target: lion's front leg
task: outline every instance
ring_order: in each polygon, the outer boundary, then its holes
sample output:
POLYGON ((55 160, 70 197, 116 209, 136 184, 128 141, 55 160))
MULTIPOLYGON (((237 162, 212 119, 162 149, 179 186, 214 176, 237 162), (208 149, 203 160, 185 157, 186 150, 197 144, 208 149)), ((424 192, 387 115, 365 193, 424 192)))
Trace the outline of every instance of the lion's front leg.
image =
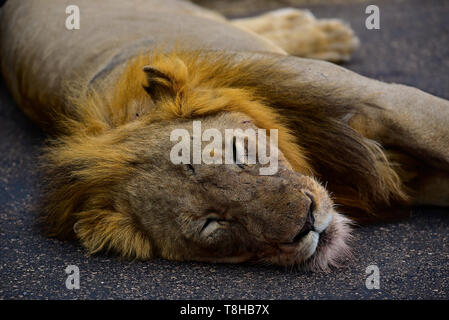
MULTIPOLYGON (((389 84, 366 78, 333 65, 321 63, 316 63, 315 69, 309 61, 309 68, 302 71, 302 78, 309 84, 316 88, 321 87, 323 91, 323 99, 328 103, 334 101, 335 105, 347 104, 354 107, 355 113, 347 116, 348 121, 351 126, 367 138, 379 142, 385 150, 386 154, 405 185, 410 191, 412 203, 419 204, 449 206, 449 101, 431 95, 412 87, 396 84, 389 84), (328 96, 327 92, 333 93, 328 96)), ((315 93, 316 98, 320 96, 315 93)))
MULTIPOLYGON (((428 165, 449 172, 449 101, 433 96, 415 88, 394 84, 386 84, 371 80, 371 84, 367 83, 358 107, 360 113, 350 118, 349 123, 357 130, 367 137, 378 141, 386 148, 394 148, 423 161, 428 165)), ((355 83, 353 88, 357 90, 355 83)))
POLYGON ((350 27, 342 21, 338 19, 316 19, 310 11, 291 8, 287 8, 269 12, 265 14, 255 17, 231 20, 231 23, 236 26, 256 33, 270 40, 291 55, 330 61, 335 62, 348 61, 352 53, 358 46, 359 41, 350 27))
POLYGON ((428 94, 418 89, 402 85, 384 83, 351 74, 346 76, 342 73, 343 81, 337 82, 342 84, 340 90, 348 103, 351 98, 346 93, 353 94, 352 101, 358 113, 348 116, 348 121, 351 126, 367 138, 377 141, 382 145, 391 164, 400 177, 404 185, 408 190, 413 204, 449 206, 449 101, 428 94))
POLYGON ((340 106, 351 106, 355 114, 349 114, 344 118, 355 129, 368 138, 378 141, 386 148, 395 148, 415 157, 436 168, 449 171, 449 101, 424 92, 416 88, 398 84, 391 84, 364 77, 339 66, 322 61, 311 60, 292 57, 284 57, 280 63, 297 75, 293 84, 298 92, 298 99, 305 99, 311 103, 333 105, 336 109, 340 106))

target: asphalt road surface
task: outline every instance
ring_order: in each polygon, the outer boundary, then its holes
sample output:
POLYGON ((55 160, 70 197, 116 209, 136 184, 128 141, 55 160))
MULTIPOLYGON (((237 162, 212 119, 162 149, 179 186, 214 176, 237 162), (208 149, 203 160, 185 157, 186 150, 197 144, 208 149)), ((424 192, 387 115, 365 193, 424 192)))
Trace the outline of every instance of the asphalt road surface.
MULTIPOLYGON (((281 268, 249 265, 217 265, 201 263, 182 263, 159 260, 144 262, 123 261, 112 255, 87 256, 79 244, 45 238, 36 222, 37 213, 34 207, 40 196, 39 179, 37 173, 37 158, 45 137, 16 107, 3 83, 0 88, 0 298, 5 299, 397 299, 449 299, 449 210, 442 208, 413 208, 410 220, 392 224, 383 224, 360 228, 355 231, 354 250, 355 259, 344 268, 327 273, 313 273, 292 271, 281 268), (77 265, 80 271, 80 290, 68 290, 65 285, 67 275, 64 271, 68 265, 77 265), (366 268, 375 264, 380 270, 380 289, 368 290, 365 285, 366 268)), ((414 86, 449 100, 449 1, 384 0, 375 2, 381 9, 381 30, 367 30, 364 25, 366 3, 316 5, 308 7, 319 17, 338 17, 348 21, 360 37, 362 45, 350 63, 346 67, 367 76, 389 82, 398 82, 414 86)))

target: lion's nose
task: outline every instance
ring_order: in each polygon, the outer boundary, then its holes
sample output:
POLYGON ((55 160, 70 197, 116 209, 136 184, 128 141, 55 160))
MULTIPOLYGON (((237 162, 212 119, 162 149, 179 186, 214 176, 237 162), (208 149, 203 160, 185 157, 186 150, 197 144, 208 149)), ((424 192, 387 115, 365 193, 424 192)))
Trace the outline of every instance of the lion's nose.
POLYGON ((316 204, 313 196, 309 193, 305 192, 304 194, 310 199, 310 203, 309 208, 307 214, 306 220, 304 224, 300 230, 295 236, 292 241, 293 242, 298 242, 311 231, 314 231, 314 225, 315 221, 314 217, 314 213, 316 206, 316 204))

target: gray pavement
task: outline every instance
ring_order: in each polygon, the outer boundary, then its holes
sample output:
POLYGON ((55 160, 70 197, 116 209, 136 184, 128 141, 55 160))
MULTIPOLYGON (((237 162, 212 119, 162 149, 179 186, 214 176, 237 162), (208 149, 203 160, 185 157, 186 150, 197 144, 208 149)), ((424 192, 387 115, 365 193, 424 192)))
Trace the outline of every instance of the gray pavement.
MULTIPOLYGON (((330 299, 449 299, 449 228, 448 209, 427 207, 413 208, 410 219, 399 223, 374 225, 355 230, 354 251, 355 259, 345 268, 328 273, 306 273, 272 267, 245 265, 217 265, 201 263, 182 263, 159 260, 144 262, 128 262, 111 255, 101 254, 89 257, 77 243, 48 239, 42 233, 36 221, 38 214, 34 208, 39 199, 40 185, 37 169, 37 159, 45 138, 42 132, 17 109, 2 82, 0 86, 0 299, 7 299, 330 299), (80 289, 71 291, 65 288, 65 267, 76 264, 80 270, 80 289), (366 268, 374 263, 380 269, 380 290, 368 290, 365 286, 366 268)), ((364 3, 317 5, 308 7, 319 17, 339 17, 349 21, 361 39, 362 46, 345 67, 365 75, 385 81, 409 84, 449 100, 449 1, 382 0, 375 3, 381 8, 381 31, 369 31, 364 28, 364 3)))

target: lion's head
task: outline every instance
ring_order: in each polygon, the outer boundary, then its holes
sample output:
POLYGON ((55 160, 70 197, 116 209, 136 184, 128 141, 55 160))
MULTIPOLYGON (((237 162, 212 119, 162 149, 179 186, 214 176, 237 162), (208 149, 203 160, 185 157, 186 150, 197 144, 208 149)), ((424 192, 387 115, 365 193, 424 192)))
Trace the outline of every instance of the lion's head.
MULTIPOLYGON (((126 256, 145 259, 157 256, 174 260, 190 260, 216 262, 262 262, 286 266, 301 266, 311 269, 326 269, 332 265, 337 265, 348 256, 349 220, 335 210, 330 195, 314 175, 324 178, 316 169, 325 162, 305 151, 300 142, 311 139, 306 129, 300 137, 288 126, 283 116, 267 103, 267 98, 252 89, 258 74, 250 64, 230 65, 219 58, 215 62, 196 53, 179 58, 179 54, 168 55, 160 54, 150 59, 142 56, 132 61, 112 89, 91 93, 73 102, 78 111, 75 116, 69 116, 62 125, 64 132, 53 144, 46 155, 49 184, 44 210, 51 233, 60 236, 76 236, 91 253, 108 248, 126 256), (174 130, 183 130, 192 138, 194 121, 201 120, 202 130, 212 129, 226 136, 225 129, 277 129, 278 145, 266 144, 267 150, 278 154, 277 171, 270 175, 260 175, 260 169, 267 165, 233 161, 228 164, 174 163, 170 156, 177 142, 169 138, 174 130)), ((346 127, 340 143, 343 149, 352 143, 348 136, 356 141, 357 150, 348 149, 357 161, 367 163, 365 169, 350 176, 336 162, 335 173, 328 176, 338 177, 345 186, 338 195, 359 207, 367 206, 362 191, 352 189, 351 178, 372 191, 379 186, 388 186, 388 169, 374 153, 378 150, 346 127)), ((253 142, 259 149, 265 141, 247 135, 246 146, 253 142)), ((207 150, 213 155, 218 150, 207 150)), ((258 69, 268 66, 262 63, 258 69)))
MULTIPOLYGON (((125 212, 134 212, 141 227, 148 234, 156 254, 169 259, 220 262, 262 261, 285 266, 303 265, 307 259, 315 267, 325 268, 329 263, 334 264, 347 253, 348 220, 337 213, 327 192, 314 178, 294 171, 283 153, 279 151, 277 172, 272 175, 260 175, 261 164, 236 163, 228 164, 172 164, 170 154, 175 142, 170 142, 170 131, 183 129, 192 134, 192 120, 160 122, 151 127, 146 127, 137 135, 147 142, 135 141, 128 149, 140 150, 139 162, 134 165, 134 172, 121 188, 127 199, 125 212)), ((224 138, 226 129, 237 128, 244 130, 255 127, 254 120, 241 113, 226 112, 200 118, 203 131, 211 128, 222 132, 224 138)))

